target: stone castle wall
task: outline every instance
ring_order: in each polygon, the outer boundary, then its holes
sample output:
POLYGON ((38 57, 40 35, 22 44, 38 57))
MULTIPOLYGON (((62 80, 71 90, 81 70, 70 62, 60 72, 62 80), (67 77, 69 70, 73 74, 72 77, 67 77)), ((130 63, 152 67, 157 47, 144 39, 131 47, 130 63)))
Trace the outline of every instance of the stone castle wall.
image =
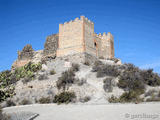
MULTIPOLYGON (((56 57, 63 57, 69 55, 73 55, 78 53, 81 54, 81 52, 84 56, 88 56, 84 58, 90 58, 92 59, 96 57, 97 58, 114 58, 114 40, 112 35, 110 32, 101 34, 98 34, 94 33, 94 23, 89 20, 83 16, 79 17, 81 18, 76 18, 76 19, 72 21, 66 22, 63 24, 59 24, 59 33, 48 36, 45 43, 43 53, 42 60, 53 59, 56 57)), ((42 56, 38 54, 33 54, 35 53, 30 45, 26 45, 23 50, 18 52, 18 59, 13 66, 22 66, 28 62, 35 58, 39 59, 40 58, 35 56, 37 55, 38 56, 42 56)))
POLYGON ((46 38, 46 41, 44 45, 44 49, 43 52, 44 56, 51 56, 55 57, 56 56, 56 52, 58 47, 58 43, 59 35, 58 34, 54 34, 49 36, 46 38))
POLYGON ((83 29, 84 33, 84 38, 85 48, 85 52, 94 56, 96 56, 96 48, 94 38, 94 23, 87 19, 88 18, 83 17, 83 23, 84 31, 83 29))
POLYGON ((73 21, 72 21, 62 24, 59 25, 59 37, 58 46, 57 55, 58 57, 66 55, 71 54, 77 53, 84 52, 84 48, 83 35, 83 23, 82 19, 77 18, 73 21))
POLYGON ((114 56, 114 48, 113 37, 111 34, 111 33, 101 35, 101 34, 98 35, 94 33, 94 23, 89 20, 83 16, 81 16, 79 20, 79 17, 72 21, 66 22, 64 24, 60 24, 59 27, 59 35, 58 44, 57 57, 65 56, 71 54, 80 53, 85 52, 94 56, 106 58, 113 58, 114 56))

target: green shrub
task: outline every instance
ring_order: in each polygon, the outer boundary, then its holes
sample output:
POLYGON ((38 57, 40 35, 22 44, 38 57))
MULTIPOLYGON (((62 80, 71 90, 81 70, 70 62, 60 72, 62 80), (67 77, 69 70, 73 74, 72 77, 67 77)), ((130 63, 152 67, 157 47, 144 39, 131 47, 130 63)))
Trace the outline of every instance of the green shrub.
POLYGON ((0 102, 2 102, 6 100, 7 98, 11 97, 15 94, 14 89, 16 88, 12 87, 14 88, 11 87, 9 88, 8 88, 5 90, 0 90, 0 102))
POLYGON ((50 75, 52 75, 56 74, 55 70, 53 68, 50 72, 50 75))
POLYGON ((73 63, 71 68, 73 72, 74 71, 75 72, 79 71, 80 67, 79 64, 77 64, 73 63))
POLYGON ((113 88, 113 80, 112 79, 114 78, 107 78, 103 80, 103 87, 104 91, 108 92, 112 92, 113 88))
POLYGON ((62 73, 62 76, 58 78, 58 80, 56 84, 58 89, 64 88, 62 89, 65 90, 67 85, 70 85, 75 83, 76 79, 75 78, 75 74, 73 70, 70 69, 62 73))
POLYGON ((43 97, 39 99, 39 103, 44 104, 51 103, 51 101, 50 97, 43 97))
POLYGON ((53 102, 56 103, 61 104, 62 103, 66 103, 67 104, 71 102, 73 102, 73 101, 76 97, 75 93, 73 92, 63 92, 57 95, 55 95, 53 102))
POLYGON ((35 72, 39 71, 42 67, 42 65, 40 63, 36 64, 34 64, 30 62, 29 63, 22 67, 18 68, 17 68, 12 72, 8 70, 4 71, 0 73, 0 81, 1 85, 0 83, 0 88, 4 88, 10 85, 15 83, 19 80, 21 79, 19 78, 24 78, 26 77, 32 79, 34 79, 35 76, 34 73, 35 72))

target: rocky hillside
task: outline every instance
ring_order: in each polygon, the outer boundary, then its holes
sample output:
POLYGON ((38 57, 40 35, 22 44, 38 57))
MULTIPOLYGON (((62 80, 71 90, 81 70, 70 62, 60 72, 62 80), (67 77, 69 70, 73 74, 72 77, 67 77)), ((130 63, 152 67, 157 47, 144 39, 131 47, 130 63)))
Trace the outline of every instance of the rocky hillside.
MULTIPOLYGON (((80 60, 83 56, 79 54, 67 56, 62 58, 58 58, 50 59, 44 61, 36 62, 38 57, 42 57, 39 51, 36 57, 32 57, 32 61, 29 62, 24 66, 16 68, 11 71, 4 71, 0 73, 0 83, 1 81, 0 92, 1 98, 0 100, 2 107, 17 105, 33 104, 38 103, 59 103, 68 103, 70 102, 78 104, 106 104, 110 102, 113 103, 122 102, 120 103, 129 102, 133 102, 135 103, 153 101, 160 101, 160 76, 152 71, 151 69, 147 70, 141 70, 137 67, 131 64, 122 64, 118 59, 108 60, 102 59, 96 60, 92 65, 87 61, 80 60)), ((21 51, 20 55, 24 53, 21 51)), ((33 55, 32 53, 28 55, 33 55)))

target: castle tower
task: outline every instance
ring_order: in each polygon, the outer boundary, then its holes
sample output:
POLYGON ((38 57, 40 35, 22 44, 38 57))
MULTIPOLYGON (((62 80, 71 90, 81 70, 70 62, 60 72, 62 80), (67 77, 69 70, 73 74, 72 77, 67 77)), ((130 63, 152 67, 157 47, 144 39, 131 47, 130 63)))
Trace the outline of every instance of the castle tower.
POLYGON ((62 56, 70 54, 86 52, 92 55, 96 55, 95 52, 95 45, 93 37, 94 31, 94 26, 93 22, 92 22, 83 16, 81 16, 79 20, 79 18, 77 18, 73 21, 68 22, 63 24, 59 24, 59 39, 58 44, 57 57, 62 56))
POLYGON ((59 32, 58 47, 56 55, 59 57, 71 54, 80 53, 87 53, 93 56, 107 58, 113 58, 114 56, 114 43, 112 34, 109 32, 108 34, 104 33, 103 34, 103 35, 100 34, 98 35, 94 33, 94 23, 89 20, 83 16, 81 16, 79 20, 79 18, 77 18, 73 21, 66 22, 63 24, 59 24, 59 32))
POLYGON ((112 34, 109 32, 107 33, 109 34, 103 33, 103 34, 101 38, 102 43, 101 41, 102 47, 101 45, 102 49, 101 47, 102 54, 104 58, 111 58, 109 59, 114 58, 114 42, 112 34))

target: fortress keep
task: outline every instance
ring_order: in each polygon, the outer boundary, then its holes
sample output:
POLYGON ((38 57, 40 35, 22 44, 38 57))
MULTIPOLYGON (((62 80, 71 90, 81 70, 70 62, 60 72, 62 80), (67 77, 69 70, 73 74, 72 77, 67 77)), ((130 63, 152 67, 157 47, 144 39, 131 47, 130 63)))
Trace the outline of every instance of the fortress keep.
POLYGON ((94 31, 94 23, 89 20, 86 17, 82 16, 80 18, 76 18, 76 19, 72 21, 66 22, 63 24, 59 24, 59 33, 48 36, 44 45, 44 50, 36 51, 33 50, 31 45, 26 45, 22 51, 18 51, 18 59, 13 63, 12 68, 20 67, 23 66, 29 62, 37 62, 44 61, 50 59, 54 59, 57 57, 68 57, 68 59, 78 60, 81 62, 87 61, 90 63, 94 63, 95 60, 99 58, 107 59, 111 59, 114 58, 114 40, 112 35, 110 32, 101 34, 96 34, 94 31))
POLYGON ((94 23, 87 19, 86 17, 82 16, 79 18, 81 19, 77 18, 72 21, 66 22, 63 24, 59 24, 59 33, 57 34, 58 38, 58 45, 56 53, 57 58, 58 57, 65 56, 70 54, 79 53, 84 53, 84 52, 97 57, 100 58, 114 58, 114 40, 112 35, 110 32, 101 34, 96 34, 94 31, 94 23))

